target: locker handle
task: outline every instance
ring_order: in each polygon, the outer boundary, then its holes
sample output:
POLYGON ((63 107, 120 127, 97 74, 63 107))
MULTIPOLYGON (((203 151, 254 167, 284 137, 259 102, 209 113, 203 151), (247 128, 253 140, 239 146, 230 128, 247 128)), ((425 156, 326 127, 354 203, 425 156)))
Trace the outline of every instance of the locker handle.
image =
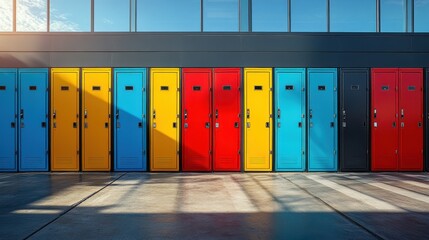
POLYGON ((139 128, 142 128, 143 124, 142 126, 142 122, 139 122, 138 125, 139 128))
POLYGON ((299 122, 298 125, 299 128, 302 128, 302 122, 299 122))
POLYGON ((53 116, 53 119, 56 119, 56 110, 54 110, 53 114, 52 118, 53 116))
POLYGON ((277 118, 280 119, 281 117, 281 111, 279 108, 277 111, 277 118))
POLYGON ((88 117, 88 113, 86 108, 84 111, 84 118, 86 119, 88 117))
POLYGON ((20 119, 24 119, 24 111, 22 108, 20 111, 20 119))
POLYGON ((378 110, 374 109, 374 118, 378 117, 377 116, 377 111, 378 110))
POLYGON ((184 118, 186 121, 188 117, 188 113, 186 109, 184 111, 184 118))
POLYGON ((419 128, 423 127, 422 126, 422 122, 419 122, 418 125, 419 128))
POLYGON ((235 122, 234 126, 235 128, 239 128, 239 123, 237 122, 235 122))
POLYGON ((309 111, 309 118, 311 119, 313 117, 312 110, 311 108, 309 111))
POLYGON ((251 118, 250 117, 250 109, 247 109, 246 114, 247 119, 251 118))
POLYGON ((119 110, 116 110, 116 119, 119 119, 119 110))
POLYGON ((396 122, 393 122, 392 126, 395 128, 396 126, 396 122))
POLYGON ((107 122, 105 122, 105 128, 108 128, 109 127, 109 123, 107 122))
POLYGON ((343 110, 343 120, 346 120, 346 112, 347 111, 343 110))
POLYGON ((46 128, 46 122, 42 122, 41 125, 42 128, 46 128))
POLYGON ((177 123, 175 122, 173 122, 173 128, 177 128, 177 123))
POLYGON ((210 128, 210 122, 206 122, 205 125, 206 128, 210 128))
POLYGON ((401 118, 404 118, 404 109, 401 109, 401 118))
POLYGON ((73 128, 77 128, 77 122, 73 122, 73 128))
POLYGON ((15 128, 16 127, 15 122, 11 122, 11 128, 15 128))
POLYGON ((267 121, 265 125, 267 129, 268 128, 270 127, 270 123, 268 122, 267 121))
POLYGON ((330 127, 333 128, 334 126, 334 122, 330 122, 330 127))
POLYGON ((216 109, 215 112, 215 118, 218 119, 218 109, 216 109))
POLYGON ((153 119, 156 119, 156 110, 153 110, 153 119))

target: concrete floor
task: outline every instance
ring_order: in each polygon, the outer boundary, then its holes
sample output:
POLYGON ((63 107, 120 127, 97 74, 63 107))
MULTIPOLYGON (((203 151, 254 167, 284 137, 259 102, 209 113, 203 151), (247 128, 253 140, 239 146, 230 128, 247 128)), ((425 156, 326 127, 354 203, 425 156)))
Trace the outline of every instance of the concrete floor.
POLYGON ((38 173, 5 174, 0 175, 0 239, 176 239, 355 239, 429 239, 429 175, 425 173, 237 173, 202 174, 168 173, 38 173))

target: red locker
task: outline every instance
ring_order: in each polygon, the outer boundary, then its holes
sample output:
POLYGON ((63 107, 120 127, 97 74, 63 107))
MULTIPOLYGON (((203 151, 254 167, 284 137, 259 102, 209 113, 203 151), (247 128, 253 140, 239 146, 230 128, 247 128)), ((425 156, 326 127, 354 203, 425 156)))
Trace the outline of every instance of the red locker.
POLYGON ((182 171, 212 171, 211 144, 212 135, 211 132, 211 93, 212 73, 211 69, 202 69, 184 68, 182 71, 183 77, 182 114, 182 171))
POLYGON ((371 114, 371 139, 372 137, 371 146, 372 152, 371 157, 372 161, 371 168, 374 171, 378 171, 397 170, 398 166, 398 131, 397 110, 398 102, 397 93, 398 71, 399 70, 386 68, 387 69, 372 69, 372 85, 371 114))
POLYGON ((400 124, 399 139, 399 163, 398 170, 403 171, 423 171, 423 69, 399 69, 399 120, 400 124))
POLYGON ((240 118, 241 106, 241 70, 238 68, 218 68, 214 70, 214 103, 213 107, 214 117, 214 137, 213 141, 214 155, 214 171, 240 171, 241 167, 240 162, 241 130, 241 122, 240 118))
POLYGON ((393 69, 373 69, 372 72, 372 129, 372 171, 423 171, 423 69, 403 68, 393 69))

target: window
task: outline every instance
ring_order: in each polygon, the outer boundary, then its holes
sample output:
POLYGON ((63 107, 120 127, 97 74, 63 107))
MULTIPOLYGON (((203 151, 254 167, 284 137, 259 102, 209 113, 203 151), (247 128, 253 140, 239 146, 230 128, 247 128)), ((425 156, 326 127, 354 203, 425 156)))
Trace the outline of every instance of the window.
POLYGON ((330 32, 376 32, 376 0, 362 0, 358 1, 354 0, 330 0, 330 32))
POLYGON ((291 0, 291 31, 296 32, 327 32, 327 0, 291 0))
POLYGON ((138 31, 201 31, 201 0, 183 0, 179 1, 175 0, 138 0, 137 5, 138 10, 137 19, 138 23, 137 24, 138 31))
POLYGON ((239 5, 238 0, 203 0, 203 31, 216 31, 223 32, 232 31, 237 32, 239 29, 239 5))
POLYGON ((380 30, 383 32, 406 32, 406 0, 380 0, 380 14, 381 26, 380 30))
POLYGON ((16 30, 23 32, 47 32, 47 0, 16 0, 17 13, 16 20, 16 30))
POLYGON ((288 31, 288 7, 287 0, 273 0, 269 1, 263 0, 252 0, 252 30, 255 32, 284 32, 288 31))
POLYGON ((119 32, 130 31, 130 1, 118 0, 94 0, 94 31, 101 32, 119 32))
POLYGON ((13 0, 0 0, 0 32, 14 31, 13 30, 13 0))
POLYGON ((249 30, 249 1, 252 1, 250 0, 240 0, 240 31, 243 32, 248 32, 249 30))
POLYGON ((84 32, 91 31, 91 0, 50 0, 50 31, 57 32, 84 32))
POLYGON ((429 0, 414 0, 415 7, 414 8, 414 31, 417 32, 429 32, 429 0))

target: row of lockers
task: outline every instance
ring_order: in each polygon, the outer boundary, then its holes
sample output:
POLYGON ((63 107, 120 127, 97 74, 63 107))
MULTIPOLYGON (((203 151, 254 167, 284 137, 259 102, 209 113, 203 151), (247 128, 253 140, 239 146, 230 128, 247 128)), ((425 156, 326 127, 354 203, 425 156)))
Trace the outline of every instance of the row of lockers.
POLYGON ((369 171, 423 171, 424 161, 423 69, 340 69, 339 75, 336 68, 274 68, 260 68, 151 68, 149 72, 144 68, 114 68, 112 85, 112 68, 52 68, 50 75, 48 69, 0 69, 0 101, 3 105, 0 120, 0 129, 3 135, 0 141, 0 171, 111 171, 111 155, 114 171, 146 171, 150 162, 150 171, 306 171, 369 171))

